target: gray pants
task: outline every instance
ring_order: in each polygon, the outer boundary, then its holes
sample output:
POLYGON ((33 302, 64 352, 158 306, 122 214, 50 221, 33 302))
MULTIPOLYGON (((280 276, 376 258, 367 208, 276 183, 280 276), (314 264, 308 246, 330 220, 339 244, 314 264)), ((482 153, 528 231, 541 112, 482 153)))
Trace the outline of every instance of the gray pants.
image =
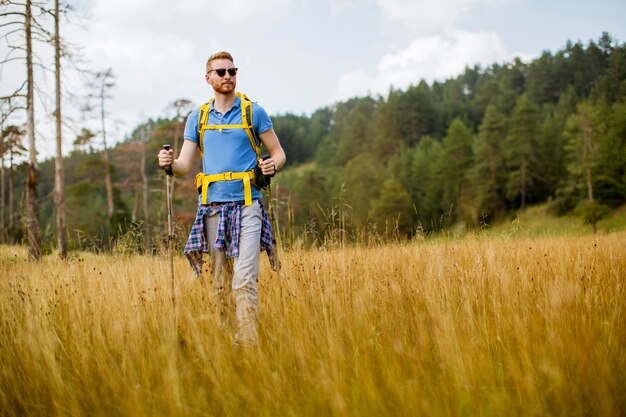
POLYGON ((260 238, 262 223, 262 217, 260 204, 256 201, 250 206, 241 206, 241 229, 239 243, 239 257, 227 259, 224 252, 216 251, 213 247, 219 222, 219 214, 204 218, 204 231, 209 247, 211 262, 211 270, 213 277, 214 298, 216 303, 218 324, 223 327, 230 327, 232 322, 232 301, 234 296, 237 324, 235 342, 241 344, 256 344, 258 337, 257 322, 258 296, 257 283, 259 270, 260 248, 260 238))

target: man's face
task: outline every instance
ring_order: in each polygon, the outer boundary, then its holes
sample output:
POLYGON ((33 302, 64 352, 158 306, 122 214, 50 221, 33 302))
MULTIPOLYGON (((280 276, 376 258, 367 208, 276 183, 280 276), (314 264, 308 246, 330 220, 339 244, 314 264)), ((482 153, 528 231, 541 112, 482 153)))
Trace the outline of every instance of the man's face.
POLYGON ((236 74, 232 75, 227 71, 219 71, 225 73, 221 77, 216 70, 226 70, 234 68, 233 62, 227 59, 217 59, 211 62, 211 69, 205 76, 206 81, 210 84, 215 91, 223 94, 227 94, 233 92, 236 86, 236 74))

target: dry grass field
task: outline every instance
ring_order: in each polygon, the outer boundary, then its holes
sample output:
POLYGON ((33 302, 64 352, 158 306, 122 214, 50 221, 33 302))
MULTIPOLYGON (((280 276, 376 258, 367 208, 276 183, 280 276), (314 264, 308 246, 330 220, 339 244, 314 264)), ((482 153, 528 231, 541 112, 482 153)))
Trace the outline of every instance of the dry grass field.
POLYGON ((283 255, 284 268, 279 275, 270 272, 264 256, 260 286, 261 345, 254 351, 232 351, 231 333, 216 328, 208 285, 193 279, 185 259, 176 256, 176 332, 167 257, 75 255, 68 263, 49 256, 38 263, 28 263, 23 247, 0 247, 0 415, 119 416, 330 416, 617 416, 626 414, 626 232, 595 236, 526 238, 480 237, 440 239, 374 247, 325 250, 294 250, 283 255))

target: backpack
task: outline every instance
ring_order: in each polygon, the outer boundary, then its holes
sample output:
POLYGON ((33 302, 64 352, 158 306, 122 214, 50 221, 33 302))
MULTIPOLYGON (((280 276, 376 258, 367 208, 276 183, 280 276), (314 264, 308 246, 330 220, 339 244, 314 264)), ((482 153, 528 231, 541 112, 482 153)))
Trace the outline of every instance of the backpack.
POLYGON ((220 132, 224 129, 244 129, 249 139, 251 145, 257 156, 257 164, 255 168, 246 172, 227 172, 216 174, 207 175, 201 172, 196 175, 195 183, 198 190, 202 197, 202 204, 207 204, 208 192, 208 187, 213 182, 220 181, 243 180, 245 205, 248 206, 252 204, 251 191, 251 184, 263 189, 266 189, 269 184, 269 177, 266 178, 261 172, 259 165, 261 160, 259 140, 254 129, 252 121, 252 101, 243 93, 237 92, 236 96, 240 98, 241 104, 242 121, 241 124, 220 125, 207 125, 210 107, 214 100, 214 98, 200 107, 198 118, 198 145, 200 150, 201 158, 203 157, 203 142, 205 130, 219 130, 220 132))
POLYGON ((240 98, 241 102, 242 122, 241 124, 233 125, 207 125, 209 112, 211 105, 214 101, 214 98, 200 107, 198 119, 198 130, 199 146, 202 158, 203 146, 204 130, 219 130, 220 132, 224 129, 244 129, 249 139, 251 145, 257 156, 257 161, 260 157, 260 148, 258 144, 258 136, 257 136, 252 123, 252 101, 243 93, 237 92, 236 96, 240 98))

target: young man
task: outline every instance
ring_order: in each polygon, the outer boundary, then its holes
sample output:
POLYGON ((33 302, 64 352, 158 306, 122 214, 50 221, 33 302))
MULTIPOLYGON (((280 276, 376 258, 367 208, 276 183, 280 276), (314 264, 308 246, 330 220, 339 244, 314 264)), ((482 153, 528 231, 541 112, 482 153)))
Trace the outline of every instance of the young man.
MULTIPOLYGON (((171 169, 175 175, 184 175, 191 170, 196 155, 200 149, 203 170, 196 178, 196 183, 201 191, 197 216, 185 251, 196 274, 200 276, 202 251, 210 254, 219 325, 225 326, 230 323, 230 286, 235 297, 237 330, 235 336, 235 345, 255 345, 258 339, 257 324, 257 281, 259 269, 260 251, 265 248, 272 259, 273 246, 272 231, 267 214, 260 200, 261 192, 255 185, 254 170, 258 165, 263 175, 272 176, 286 163, 286 157, 268 115, 262 107, 254 103, 249 107, 244 97, 235 93, 237 71, 231 53, 219 51, 207 60, 205 80, 214 90, 214 99, 204 111, 196 110, 189 115, 185 128, 184 141, 178 158, 174 159, 173 151, 161 150, 158 155, 160 168, 171 169), (270 154, 269 158, 261 160, 253 144, 260 145, 257 140, 261 142, 270 154), (246 115, 251 110, 252 130, 244 128, 246 115)), ((256 177, 260 176, 257 168, 256 177)))

